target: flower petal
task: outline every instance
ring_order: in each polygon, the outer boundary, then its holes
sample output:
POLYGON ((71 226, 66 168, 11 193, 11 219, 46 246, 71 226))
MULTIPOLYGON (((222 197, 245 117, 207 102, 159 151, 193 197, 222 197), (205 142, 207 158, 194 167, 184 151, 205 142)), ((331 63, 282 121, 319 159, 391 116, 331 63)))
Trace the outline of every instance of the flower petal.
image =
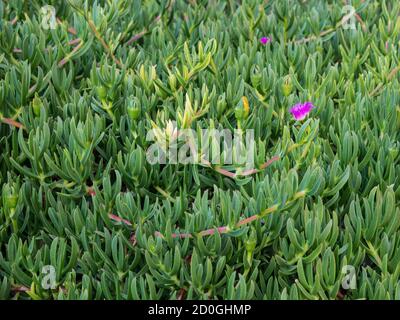
POLYGON ((269 42, 270 42, 270 38, 266 37, 261 37, 260 40, 261 43, 265 45, 266 44, 269 42))
POLYGON ((293 117, 297 120, 303 120, 315 106, 310 102, 306 102, 302 104, 303 103, 300 103, 296 104, 288 111, 292 113, 293 117))

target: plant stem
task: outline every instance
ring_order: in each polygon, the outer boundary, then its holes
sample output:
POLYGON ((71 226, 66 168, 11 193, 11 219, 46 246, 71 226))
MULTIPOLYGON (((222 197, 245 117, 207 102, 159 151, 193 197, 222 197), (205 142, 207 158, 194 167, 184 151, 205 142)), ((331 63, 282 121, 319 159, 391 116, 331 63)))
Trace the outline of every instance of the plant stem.
POLYGON ((68 1, 73 8, 81 15, 82 15, 88 24, 92 32, 99 41, 104 48, 111 57, 116 64, 121 67, 123 65, 122 64, 118 58, 116 58, 110 47, 107 43, 103 38, 97 29, 96 25, 95 24, 91 18, 84 12, 80 9, 75 6, 68 1))
MULTIPOLYGON (((400 65, 396 67, 387 75, 387 81, 390 82, 400 70, 400 65)), ((369 97, 373 97, 385 86, 383 85, 385 84, 381 83, 375 87, 371 92, 369 95, 369 97)))
POLYGON ((20 123, 10 118, 0 117, 0 121, 11 126, 13 126, 17 128, 25 129, 25 127, 20 123))

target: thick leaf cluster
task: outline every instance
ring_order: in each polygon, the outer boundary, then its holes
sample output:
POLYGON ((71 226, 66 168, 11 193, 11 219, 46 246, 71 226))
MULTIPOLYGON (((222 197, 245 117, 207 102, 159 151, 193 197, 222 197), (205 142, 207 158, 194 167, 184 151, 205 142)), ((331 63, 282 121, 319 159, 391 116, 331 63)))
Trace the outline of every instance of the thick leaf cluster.
POLYGON ((400 299, 400 154, 400 104, 399 61, 400 3, 396 1, 352 1, 358 16, 354 30, 343 28, 341 1, 204 1, 74 0, 0 1, 0 299, 400 299), (174 120, 178 128, 255 129, 255 170, 246 176, 240 166, 189 164, 149 164, 145 152, 153 142, 145 139, 150 129, 164 129, 174 120), (295 121, 287 110, 294 104, 310 100, 316 107, 305 121, 295 121), (56 29, 44 29, 41 6, 54 5, 57 15, 56 29), (50 265, 56 269, 56 288, 45 290, 43 267, 50 265), (342 285, 349 266, 354 270, 356 286, 347 290, 342 285), (248 113, 240 111, 245 97, 249 103, 248 113), (280 158, 264 169, 263 164, 274 156, 280 158), (267 44, 259 43, 262 36, 272 39, 267 44), (224 170, 237 173, 230 177, 224 170))

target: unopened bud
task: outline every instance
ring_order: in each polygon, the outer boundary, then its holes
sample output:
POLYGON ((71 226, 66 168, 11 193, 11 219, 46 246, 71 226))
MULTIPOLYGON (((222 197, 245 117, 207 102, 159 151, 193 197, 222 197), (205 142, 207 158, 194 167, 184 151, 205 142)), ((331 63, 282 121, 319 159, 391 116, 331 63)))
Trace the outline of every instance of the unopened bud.
POLYGON ((16 194, 11 194, 6 197, 6 206, 11 209, 15 209, 17 205, 18 201, 18 195, 16 194))
POLYGON ((129 101, 128 104, 127 111, 128 115, 131 120, 136 120, 139 118, 141 111, 139 104, 139 100, 137 98, 133 98, 135 99, 129 101))
POLYGON ((247 99, 244 95, 238 104, 235 109, 235 116, 237 120, 242 120, 247 118, 249 114, 249 110, 250 111, 248 99, 247 99))
POLYGON ((39 94, 35 93, 35 96, 32 102, 32 106, 33 110, 35 116, 40 116, 41 108, 43 105, 42 101, 38 95, 39 94))
POLYGON ((97 86, 96 89, 97 94, 100 100, 105 100, 107 96, 107 89, 103 86, 97 86))
POLYGON ((169 83, 170 87, 173 91, 176 91, 176 81, 177 81, 175 76, 176 75, 170 74, 168 78, 169 83))
POLYGON ((253 252, 255 250, 257 243, 257 238, 256 233, 253 229, 248 239, 245 241, 245 245, 246 251, 251 252, 253 252))
POLYGON ((217 103, 217 111, 219 116, 221 116, 225 110, 227 103, 226 105, 225 95, 221 95, 218 100, 217 103))
POLYGON ((282 85, 282 90, 285 97, 286 95, 286 97, 290 95, 292 90, 292 84, 290 76, 286 76, 282 85))

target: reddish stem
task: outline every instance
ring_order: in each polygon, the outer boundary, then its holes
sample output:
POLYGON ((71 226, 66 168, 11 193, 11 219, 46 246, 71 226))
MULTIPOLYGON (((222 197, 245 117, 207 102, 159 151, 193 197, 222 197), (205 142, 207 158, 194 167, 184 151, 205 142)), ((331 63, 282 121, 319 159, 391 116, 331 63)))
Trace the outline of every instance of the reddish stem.
POLYGON ((259 215, 253 215, 253 216, 246 218, 242 220, 237 223, 237 226, 241 226, 251 222, 257 220, 258 216, 259 215))
POLYGON ((132 226, 132 223, 129 221, 125 219, 121 218, 120 217, 110 213, 109 216, 110 219, 118 222, 121 222, 129 226, 132 226))
MULTIPOLYGON (((211 163, 208 160, 201 158, 201 164, 209 167, 219 173, 225 176, 229 177, 233 179, 237 177, 238 176, 246 176, 257 173, 266 168, 274 162, 280 159, 280 157, 276 155, 260 166, 260 170, 255 168, 244 171, 240 174, 234 173, 224 169, 220 168, 213 168, 211 163)), ((197 157, 197 153, 196 148, 190 140, 187 142, 191 151, 192 155, 196 158, 197 157)), ((179 131, 176 133, 179 134, 179 131)))
MULTIPOLYGON (((131 37, 126 43, 126 45, 130 45, 134 42, 138 40, 144 36, 148 31, 148 30, 146 27, 144 30, 137 34, 131 37)), ((157 22, 161 19, 161 15, 159 15, 154 19, 153 23, 157 22)))
POLYGON ((4 123, 15 127, 24 129, 24 126, 20 123, 14 120, 9 118, 4 118, 4 117, 0 120, 4 123))
POLYGON ((77 38, 73 39, 69 41, 69 45, 73 45, 77 44, 82 40, 80 38, 77 38))
POLYGON ((215 171, 221 173, 223 175, 231 178, 235 178, 236 176, 236 174, 234 173, 221 168, 215 168, 215 171))
POLYGON ((25 286, 19 285, 18 285, 13 287, 12 286, 11 291, 16 292, 26 292, 30 290, 31 289, 25 286))
POLYGON ((146 34, 147 30, 145 30, 133 36, 127 41, 127 45, 131 45, 134 42, 138 40, 146 34))
POLYGON ((240 175, 245 176, 249 175, 254 174, 266 168, 272 164, 274 162, 278 160, 279 160, 279 156, 274 156, 266 162, 260 166, 260 169, 250 169, 243 172, 242 173, 242 174, 240 175))
POLYGON ((72 27, 69 27, 67 30, 68 32, 74 35, 77 35, 77 31, 72 27))
MULTIPOLYGON (((215 228, 204 230, 198 233, 201 237, 215 234, 217 232, 220 234, 227 233, 229 230, 227 226, 226 226, 215 228)), ((240 221, 236 224, 236 227, 239 227, 249 223, 258 219, 260 215, 254 215, 252 216, 247 218, 240 221)), ((178 238, 182 239, 187 238, 193 238, 193 235, 190 233, 174 233, 170 236, 173 238, 178 238)), ((132 223, 125 219, 123 219, 115 215, 111 214, 109 214, 110 219, 115 220, 113 221, 121 222, 127 225, 132 226, 132 223)), ((156 231, 154 236, 158 237, 165 238, 164 237, 161 232, 157 231, 156 231)))
POLYGON ((182 288, 181 288, 178 293, 177 300, 184 300, 186 296, 186 289, 182 288))
POLYGON ((58 63, 58 67, 60 67, 60 68, 66 64, 70 59, 70 57, 80 49, 83 44, 83 41, 82 41, 75 47, 74 47, 72 51, 64 58, 58 63))

